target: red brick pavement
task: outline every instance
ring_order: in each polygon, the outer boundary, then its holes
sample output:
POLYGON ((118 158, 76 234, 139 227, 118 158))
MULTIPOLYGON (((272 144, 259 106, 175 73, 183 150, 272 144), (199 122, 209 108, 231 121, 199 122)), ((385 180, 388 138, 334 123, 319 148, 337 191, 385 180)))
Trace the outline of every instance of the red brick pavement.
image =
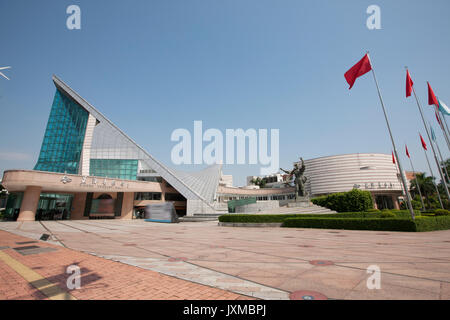
MULTIPOLYGON (((36 244, 20 245, 15 242, 31 241, 30 239, 9 233, 4 231, 0 231, 0 246, 10 246, 2 251, 29 268, 33 270, 49 281, 78 299, 112 299, 123 300, 134 299, 157 300, 178 300, 182 299, 197 300, 231 300, 250 299, 247 297, 223 290, 194 283, 136 267, 105 259, 40 241, 36 244), (81 288, 76 290, 68 290, 66 284, 67 279, 70 275, 66 273, 66 268, 71 265, 78 265, 81 270, 81 288), (27 245, 37 245, 41 247, 48 247, 57 248, 57 251, 28 255, 22 255, 11 248, 27 245)), ((9 266, 0 259, 0 299, 46 299, 47 297, 30 284, 9 266)))

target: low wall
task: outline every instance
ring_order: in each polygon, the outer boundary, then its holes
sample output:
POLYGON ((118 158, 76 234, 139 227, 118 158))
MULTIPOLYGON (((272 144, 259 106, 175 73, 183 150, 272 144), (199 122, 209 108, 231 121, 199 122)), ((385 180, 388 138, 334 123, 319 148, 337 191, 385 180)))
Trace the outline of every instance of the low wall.
POLYGON ((259 201, 256 203, 246 205, 242 206, 236 207, 236 213, 255 213, 267 210, 279 208, 280 206, 279 201, 277 200, 271 200, 269 201, 259 201))

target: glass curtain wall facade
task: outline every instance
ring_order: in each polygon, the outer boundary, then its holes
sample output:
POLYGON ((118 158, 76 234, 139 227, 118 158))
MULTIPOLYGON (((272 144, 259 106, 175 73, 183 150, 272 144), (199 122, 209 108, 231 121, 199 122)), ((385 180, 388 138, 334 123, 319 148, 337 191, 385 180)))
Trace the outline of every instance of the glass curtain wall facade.
POLYGON ((88 175, 130 180, 136 180, 140 178, 159 181, 163 179, 169 183, 188 200, 200 201, 202 206, 206 205, 207 210, 214 210, 212 204, 220 178, 221 166, 217 165, 195 173, 186 173, 168 168, 152 156, 124 133, 118 127, 61 80, 54 75, 52 78, 57 90, 55 95, 38 161, 34 169, 44 171, 72 174, 88 175), (142 171, 141 177, 137 174, 142 171))
POLYGON ((138 166, 138 160, 128 159, 90 159, 90 175, 95 176, 113 178, 129 180, 136 180, 137 176, 138 166))
POLYGON ((35 170, 65 173, 74 174, 78 174, 80 159, 89 113, 57 89, 53 102, 38 161, 34 169, 35 170))

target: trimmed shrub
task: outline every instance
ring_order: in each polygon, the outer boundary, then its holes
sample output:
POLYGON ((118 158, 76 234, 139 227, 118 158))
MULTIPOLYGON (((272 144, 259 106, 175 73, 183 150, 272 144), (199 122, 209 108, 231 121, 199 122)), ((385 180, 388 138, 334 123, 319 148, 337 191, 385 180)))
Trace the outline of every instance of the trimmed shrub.
POLYGON ((353 191, 332 194, 312 199, 311 201, 315 204, 319 206, 325 207, 338 212, 361 212, 366 211, 373 208, 373 201, 370 192, 356 189, 351 190, 353 191))
MULTIPOLYGON (((282 223, 285 219, 295 217, 313 217, 318 215, 266 215, 236 214, 228 214, 219 216, 219 222, 246 223, 282 223)), ((334 216, 334 214, 327 214, 326 216, 334 216)))
POLYGON ((309 228, 332 229, 359 230, 389 231, 397 231, 412 232, 416 231, 416 225, 412 220, 404 219, 391 219, 369 218, 364 219, 358 218, 288 218, 283 222, 283 227, 300 228, 309 228))
POLYGON ((434 212, 435 216, 446 216, 450 215, 450 211, 443 209, 436 209, 434 212))
POLYGON ((396 214, 392 213, 394 212, 387 211, 383 211, 382 213, 381 211, 380 217, 383 218, 396 218, 396 214))
POLYGON ((425 232, 450 229, 450 216, 430 217, 417 216, 415 221, 408 219, 395 219, 389 218, 385 219, 375 218, 369 218, 363 219, 359 218, 289 218, 284 221, 283 227, 300 228, 340 229, 353 230, 395 231, 412 232, 425 232))
POLYGON ((424 232, 442 230, 446 230, 450 229, 450 216, 438 216, 436 217, 416 217, 415 223, 416 225, 416 231, 419 232, 424 232))
MULTIPOLYGON (((352 212, 332 214, 316 215, 318 214, 286 215, 268 215, 246 214, 228 214, 220 216, 219 219, 220 222, 245 223, 282 223, 285 219, 290 218, 380 218, 383 212, 379 211, 367 212, 352 212)), ((393 216, 389 215, 388 219, 391 217, 399 219, 410 219, 410 215, 409 211, 405 210, 391 210, 393 211, 388 211, 393 214, 393 216)), ((416 212, 416 216, 421 216, 420 212, 416 212)))

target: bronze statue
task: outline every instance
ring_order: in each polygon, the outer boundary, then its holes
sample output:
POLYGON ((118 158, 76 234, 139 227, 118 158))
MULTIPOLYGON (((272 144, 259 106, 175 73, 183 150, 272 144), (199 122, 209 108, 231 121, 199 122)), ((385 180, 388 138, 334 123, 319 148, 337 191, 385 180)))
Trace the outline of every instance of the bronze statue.
POLYGON ((294 163, 294 168, 290 171, 285 170, 281 168, 279 169, 282 171, 287 174, 289 175, 287 179, 289 182, 292 178, 292 176, 295 176, 294 182, 296 190, 295 200, 298 201, 299 196, 300 197, 304 197, 308 196, 308 192, 306 190, 306 184, 307 178, 304 174, 306 168, 304 162, 303 158, 300 158, 301 164, 301 168, 298 163, 294 163))

